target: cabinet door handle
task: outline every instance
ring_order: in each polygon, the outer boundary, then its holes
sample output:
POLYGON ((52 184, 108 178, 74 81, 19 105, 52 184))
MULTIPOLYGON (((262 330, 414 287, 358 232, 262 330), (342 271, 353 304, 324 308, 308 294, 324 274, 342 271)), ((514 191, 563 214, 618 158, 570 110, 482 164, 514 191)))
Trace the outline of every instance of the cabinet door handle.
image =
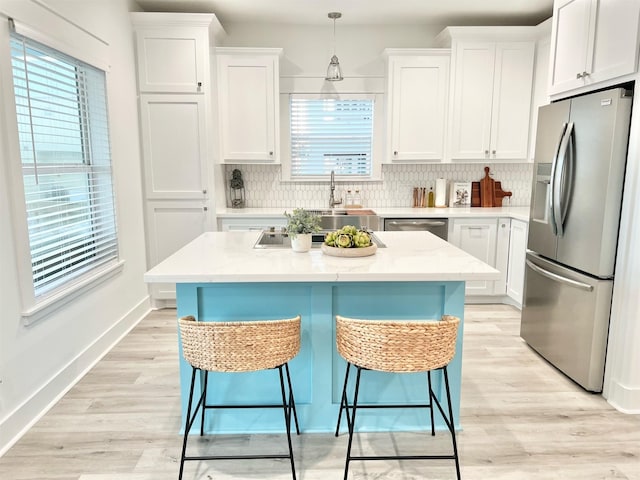
POLYGON ((492 154, 495 158, 496 154, 496 150, 492 150, 492 154))
POLYGON ((576 76, 577 79, 580 79, 584 77, 586 72, 580 72, 582 73, 577 73, 576 76))
POLYGON ((269 155, 272 156, 273 156, 274 151, 273 153, 273 151, 269 151, 269 155))
POLYGON ((207 212, 208 211, 208 207, 204 206, 206 207, 203 207, 203 211, 207 212))
POLYGON ((486 159, 489 155, 489 150, 485 150, 484 153, 485 153, 485 157, 486 159))
POLYGON ((398 155, 398 151, 394 151, 393 153, 395 157, 396 156, 398 155))
POLYGON ((207 194, 207 190, 205 188, 204 190, 203 188, 202 193, 206 195, 207 194))
POLYGON ((583 78, 590 76, 590 73, 585 71, 583 71, 582 74, 583 78))
POLYGON ((197 82, 197 86, 198 88, 202 87, 202 82, 197 82))

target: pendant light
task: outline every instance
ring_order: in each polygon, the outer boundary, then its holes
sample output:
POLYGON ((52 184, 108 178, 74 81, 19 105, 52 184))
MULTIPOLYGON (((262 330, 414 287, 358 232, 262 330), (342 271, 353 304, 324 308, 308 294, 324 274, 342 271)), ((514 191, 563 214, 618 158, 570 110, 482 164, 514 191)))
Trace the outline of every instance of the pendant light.
POLYGON ((342 81, 343 79, 341 70, 338 59, 335 53, 335 48, 336 44, 335 37, 335 20, 341 18, 342 14, 339 12, 331 12, 330 12, 327 17, 333 20, 333 55, 331 58, 329 65, 327 69, 327 74, 324 80, 331 81, 342 81))

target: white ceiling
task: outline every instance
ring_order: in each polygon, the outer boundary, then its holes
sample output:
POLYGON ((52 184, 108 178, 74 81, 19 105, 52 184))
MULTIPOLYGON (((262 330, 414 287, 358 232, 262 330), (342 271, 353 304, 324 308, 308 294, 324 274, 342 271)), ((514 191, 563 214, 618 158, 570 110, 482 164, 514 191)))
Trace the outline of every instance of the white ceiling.
POLYGON ((551 16, 553 0, 135 0, 143 11, 160 11, 214 13, 222 24, 237 23, 322 24, 331 22, 327 16, 328 12, 337 11, 343 14, 342 18, 336 21, 345 24, 393 24, 456 25, 535 25, 551 16))

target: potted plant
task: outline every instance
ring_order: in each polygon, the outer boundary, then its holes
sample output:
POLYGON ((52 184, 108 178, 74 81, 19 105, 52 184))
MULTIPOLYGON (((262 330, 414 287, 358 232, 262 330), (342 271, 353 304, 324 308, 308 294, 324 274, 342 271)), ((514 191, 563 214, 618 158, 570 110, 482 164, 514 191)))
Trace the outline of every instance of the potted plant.
POLYGON ((320 231, 320 216, 312 214, 310 211, 300 208, 294 209, 292 213, 283 213, 287 219, 286 231, 291 240, 292 249, 297 252, 305 252, 310 250, 312 242, 312 234, 320 231))

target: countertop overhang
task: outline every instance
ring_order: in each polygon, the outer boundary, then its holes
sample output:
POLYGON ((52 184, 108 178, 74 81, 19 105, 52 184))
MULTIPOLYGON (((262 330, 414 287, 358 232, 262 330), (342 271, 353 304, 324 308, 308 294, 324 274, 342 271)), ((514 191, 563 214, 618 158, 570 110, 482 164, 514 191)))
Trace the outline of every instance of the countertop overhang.
POLYGON ((378 249, 376 254, 368 257, 348 258, 327 256, 318 248, 301 254, 289 249, 253 249, 260 233, 255 231, 239 231, 234 232, 206 232, 148 271, 143 277, 146 283, 212 283, 269 282, 370 282, 498 280, 500 274, 497 270, 429 232, 375 232, 388 247, 378 249))

